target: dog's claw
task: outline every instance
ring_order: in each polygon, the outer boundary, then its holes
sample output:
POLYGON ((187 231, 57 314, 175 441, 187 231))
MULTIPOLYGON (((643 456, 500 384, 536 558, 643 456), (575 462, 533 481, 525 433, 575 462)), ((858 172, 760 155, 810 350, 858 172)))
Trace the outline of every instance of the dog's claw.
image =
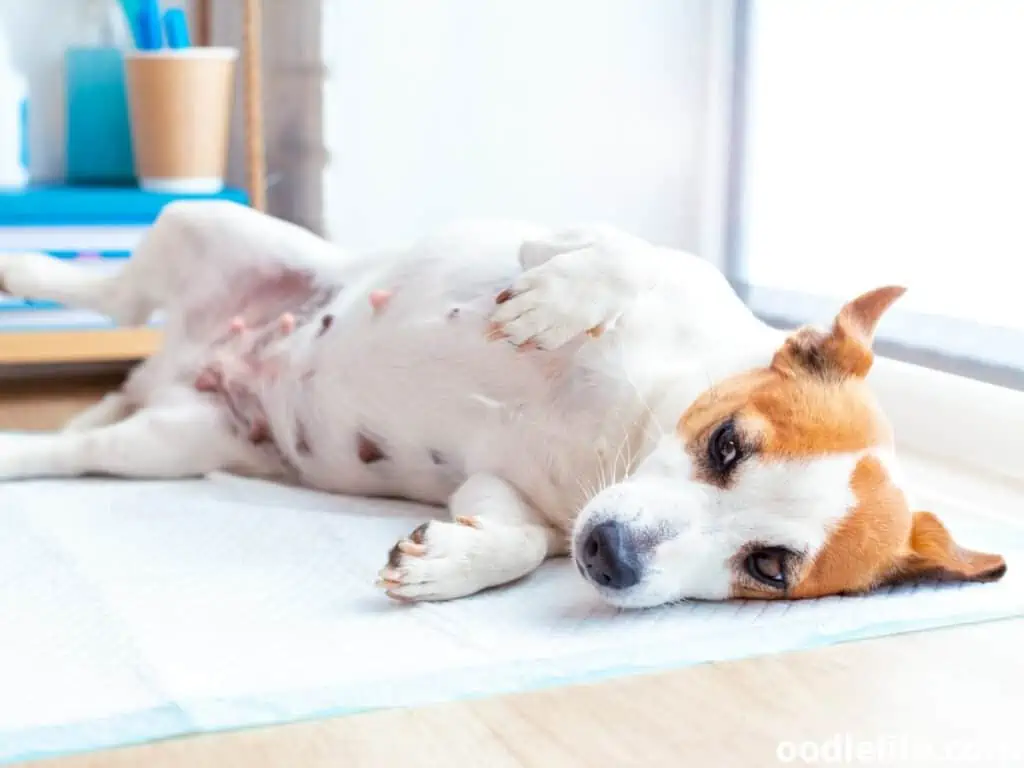
POLYGON ((479 519, 474 516, 466 516, 458 515, 453 518, 456 523, 473 528, 479 528, 479 519))
POLYGON ((488 325, 486 336, 488 340, 493 341, 504 339, 508 337, 504 330, 502 325, 493 322, 488 325))

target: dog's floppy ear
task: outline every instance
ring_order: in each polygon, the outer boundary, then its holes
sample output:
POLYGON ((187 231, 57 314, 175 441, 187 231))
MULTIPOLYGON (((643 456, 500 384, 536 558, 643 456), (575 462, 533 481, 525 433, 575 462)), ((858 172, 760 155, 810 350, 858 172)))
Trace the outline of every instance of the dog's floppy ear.
POLYGON ((800 329, 790 336, 773 358, 772 368, 786 375, 806 373, 833 378, 852 376, 865 377, 874 361, 871 346, 878 323, 884 313, 907 289, 897 286, 887 286, 864 294, 843 306, 828 333, 809 328, 800 329))
POLYGON ((1003 556, 968 550, 957 545, 948 531, 935 515, 930 512, 918 512, 914 514, 907 552, 902 555, 885 581, 890 584, 917 579, 931 579, 943 581, 975 582, 996 581, 1005 574, 1007 567, 1003 556))

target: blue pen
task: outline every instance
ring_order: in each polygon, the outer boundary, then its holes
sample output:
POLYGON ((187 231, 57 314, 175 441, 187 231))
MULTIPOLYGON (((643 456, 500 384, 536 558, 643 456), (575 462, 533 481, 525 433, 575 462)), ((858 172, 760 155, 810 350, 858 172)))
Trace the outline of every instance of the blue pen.
POLYGON ((123 11, 124 17, 133 39, 136 48, 140 48, 139 30, 137 21, 138 11, 141 4, 139 0, 120 0, 121 7, 123 11))
POLYGON ((163 44, 163 38, 160 21, 160 10, 158 0, 143 0, 136 18, 136 40, 138 48, 142 50, 156 50, 161 48, 163 44))
POLYGON ((183 49, 191 46, 187 18, 183 9, 179 8, 172 8, 165 12, 163 19, 165 36, 169 47, 173 49, 183 49))

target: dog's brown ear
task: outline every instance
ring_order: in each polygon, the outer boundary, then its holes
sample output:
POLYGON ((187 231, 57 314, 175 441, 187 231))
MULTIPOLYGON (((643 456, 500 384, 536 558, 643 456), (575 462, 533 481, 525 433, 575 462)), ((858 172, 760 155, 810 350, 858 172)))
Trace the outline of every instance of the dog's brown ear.
POLYGON ((932 579, 944 581, 975 582, 994 581, 999 579, 1005 574, 1007 566, 1002 556, 965 549, 956 544, 949 532, 932 512, 916 512, 914 516, 907 552, 897 561, 893 570, 885 581, 890 584, 915 579, 932 579))
POLYGON ((865 377, 873 362, 872 344, 878 323, 885 312, 907 289, 897 286, 890 286, 877 289, 862 295, 842 307, 828 334, 809 328, 800 329, 789 337, 773 358, 772 368, 786 375, 792 376, 803 373, 839 378, 850 376, 865 377))

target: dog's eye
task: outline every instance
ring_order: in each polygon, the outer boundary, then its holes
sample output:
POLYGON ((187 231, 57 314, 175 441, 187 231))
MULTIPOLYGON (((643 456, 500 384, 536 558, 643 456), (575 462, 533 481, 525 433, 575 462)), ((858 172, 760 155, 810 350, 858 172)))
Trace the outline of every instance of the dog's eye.
POLYGON ((726 474, 742 456, 733 421, 730 419, 717 427, 711 436, 708 446, 709 459, 712 466, 720 474, 726 474))
POLYGON ((766 585, 781 589, 785 589, 787 585, 787 561, 792 554, 789 550, 779 547, 771 547, 754 551, 747 556, 744 564, 747 572, 752 578, 766 585))

